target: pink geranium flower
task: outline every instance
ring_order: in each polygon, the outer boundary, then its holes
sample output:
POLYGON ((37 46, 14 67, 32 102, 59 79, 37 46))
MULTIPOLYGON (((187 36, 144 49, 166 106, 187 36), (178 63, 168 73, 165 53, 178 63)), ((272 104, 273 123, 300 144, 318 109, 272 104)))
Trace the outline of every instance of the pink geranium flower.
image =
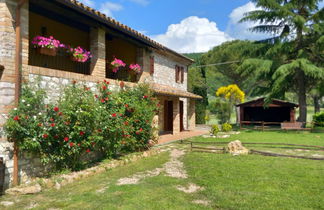
POLYGON ((130 69, 138 74, 141 73, 141 69, 142 70, 140 65, 138 64, 131 64, 129 67, 130 69))
POLYGON ((68 53, 69 51, 72 55, 73 60, 79 62, 83 63, 88 61, 92 56, 90 52, 82 48, 82 47, 79 46, 75 48, 69 47, 68 48, 68 53))
POLYGON ((122 60, 115 58, 114 59, 111 63, 111 64, 113 67, 113 72, 116 73, 118 72, 116 71, 118 71, 120 67, 125 67, 126 65, 122 60))
POLYGON ((41 36, 37 36, 33 38, 32 43, 33 44, 35 48, 45 48, 56 49, 61 47, 65 47, 65 45, 60 43, 60 41, 55 39, 53 36, 47 37, 41 36))

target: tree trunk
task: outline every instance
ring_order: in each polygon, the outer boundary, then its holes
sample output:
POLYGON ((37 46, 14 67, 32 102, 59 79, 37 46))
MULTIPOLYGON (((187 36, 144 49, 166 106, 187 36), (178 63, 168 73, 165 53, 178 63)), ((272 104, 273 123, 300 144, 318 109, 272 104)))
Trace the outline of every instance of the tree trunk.
POLYGON ((320 97, 316 96, 313 97, 314 105, 314 113, 316 113, 320 112, 320 102, 319 104, 320 97))
POLYGON ((306 93, 306 85, 305 76, 304 72, 300 69, 299 68, 297 73, 298 87, 298 91, 299 109, 299 116, 298 121, 301 122, 307 122, 307 110, 306 93))

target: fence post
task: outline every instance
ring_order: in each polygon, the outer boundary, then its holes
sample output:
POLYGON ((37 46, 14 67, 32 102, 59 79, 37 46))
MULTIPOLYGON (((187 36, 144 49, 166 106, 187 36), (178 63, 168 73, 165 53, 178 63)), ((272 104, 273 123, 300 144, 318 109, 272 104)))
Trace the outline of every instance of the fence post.
POLYGON ((262 131, 264 131, 264 121, 262 121, 262 131))

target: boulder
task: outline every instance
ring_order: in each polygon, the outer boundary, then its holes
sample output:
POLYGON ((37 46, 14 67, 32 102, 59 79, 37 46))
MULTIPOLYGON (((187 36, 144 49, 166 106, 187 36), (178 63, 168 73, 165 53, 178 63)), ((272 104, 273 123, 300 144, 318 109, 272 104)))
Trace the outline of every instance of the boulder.
POLYGON ((228 144, 227 150, 230 154, 235 155, 247 155, 249 152, 249 150, 243 146, 241 142, 238 140, 234 141, 233 141, 228 144))

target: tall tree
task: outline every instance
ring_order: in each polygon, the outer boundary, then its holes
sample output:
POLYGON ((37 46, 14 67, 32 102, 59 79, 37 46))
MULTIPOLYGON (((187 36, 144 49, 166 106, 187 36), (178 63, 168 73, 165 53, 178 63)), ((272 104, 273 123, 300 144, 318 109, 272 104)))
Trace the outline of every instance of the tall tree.
POLYGON ((206 80, 205 68, 198 68, 195 66, 200 65, 201 65, 201 61, 200 57, 201 57, 199 53, 195 53, 191 54, 186 54, 186 56, 190 57, 195 59, 195 64, 189 68, 188 75, 188 87, 189 91, 199 95, 203 97, 203 99, 201 100, 197 100, 196 105, 196 123, 200 124, 204 124, 205 123, 205 119, 206 111, 208 103, 207 91, 206 80))
POLYGON ((203 65, 206 65, 206 73, 207 77, 208 93, 213 96, 215 92, 219 87, 231 84, 236 84, 243 89, 245 92, 250 93, 254 87, 245 81, 248 75, 244 76, 236 70, 243 60, 251 57, 255 57, 259 48, 265 44, 256 43, 249 41, 236 40, 227 42, 215 47, 207 53, 202 56, 201 60, 203 65))
POLYGON ((259 77, 265 79, 272 79, 266 85, 270 90, 269 99, 274 97, 281 96, 288 90, 296 91, 300 107, 299 112, 299 121, 306 122, 307 116, 306 94, 311 90, 318 81, 324 81, 324 70, 322 64, 324 63, 323 56, 316 53, 323 51, 316 46, 323 49, 324 41, 324 8, 319 9, 318 6, 322 0, 252 0, 256 5, 260 9, 246 13, 244 18, 240 21, 253 21, 259 24, 251 29, 251 31, 275 34, 273 38, 266 40, 269 44, 269 49, 266 50, 262 59, 246 59, 240 67, 240 70, 247 74, 253 72, 259 77))

